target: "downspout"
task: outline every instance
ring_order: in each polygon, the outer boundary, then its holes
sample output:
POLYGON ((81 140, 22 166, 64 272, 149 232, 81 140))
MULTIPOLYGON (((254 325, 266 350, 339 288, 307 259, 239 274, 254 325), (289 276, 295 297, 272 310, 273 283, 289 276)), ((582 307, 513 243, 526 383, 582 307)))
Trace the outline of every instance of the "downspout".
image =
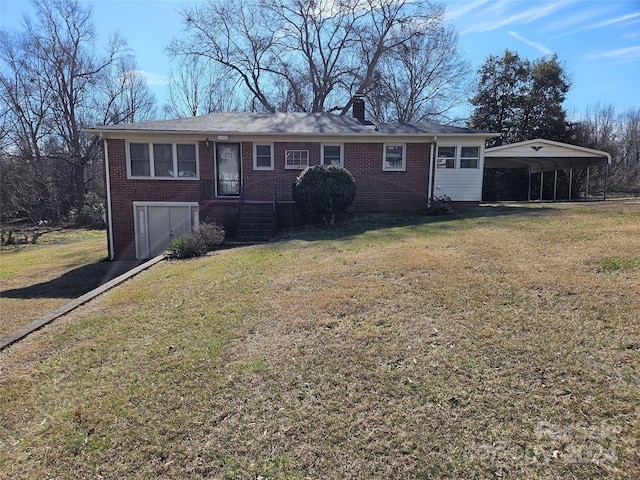
POLYGON ((109 244, 109 257, 112 262, 115 257, 113 238, 112 204, 110 178, 110 170, 108 148, 108 143, 106 139, 103 139, 104 143, 105 180, 106 186, 107 206, 106 211, 107 215, 109 244))
POLYGON ((431 178, 430 177, 428 188, 428 206, 430 206, 433 198, 433 194, 435 183, 436 162, 437 150, 437 143, 438 137, 434 135, 433 142, 431 145, 430 166, 429 170, 431 178))
POLYGON ((431 174, 432 176, 432 167, 433 157, 434 147, 434 143, 431 143, 430 150, 429 161, 428 170, 429 174, 428 175, 428 190, 427 203, 427 207, 430 207, 431 203, 432 185, 431 174))

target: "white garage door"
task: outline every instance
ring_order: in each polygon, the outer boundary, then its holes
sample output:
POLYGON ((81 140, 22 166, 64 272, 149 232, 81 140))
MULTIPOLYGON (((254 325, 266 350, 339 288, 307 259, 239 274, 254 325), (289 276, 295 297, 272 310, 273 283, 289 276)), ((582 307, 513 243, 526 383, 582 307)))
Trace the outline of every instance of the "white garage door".
POLYGON ((151 203, 139 204, 134 204, 136 229, 136 254, 139 259, 155 257, 164 251, 173 239, 179 237, 188 232, 194 227, 198 225, 198 205, 189 203, 175 203, 169 204, 151 203))

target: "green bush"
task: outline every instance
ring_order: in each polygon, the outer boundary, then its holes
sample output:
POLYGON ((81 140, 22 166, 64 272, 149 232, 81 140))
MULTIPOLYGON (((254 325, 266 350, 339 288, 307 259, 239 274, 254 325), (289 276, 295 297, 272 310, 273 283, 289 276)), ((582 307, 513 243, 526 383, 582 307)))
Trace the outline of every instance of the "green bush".
POLYGON ((343 167, 335 166, 316 165, 307 168, 295 179, 293 186, 293 198, 297 206, 305 216, 314 217, 321 217, 326 221, 330 215, 332 224, 336 213, 344 212, 353 202, 355 198, 356 183, 351 173, 343 167))
POLYGON ((172 258, 181 259, 204 255, 224 242, 226 232, 222 226, 214 223, 203 223, 188 233, 178 238, 172 240, 169 247, 169 256, 172 258))
POLYGON ((202 255, 204 254, 201 247, 196 240, 191 234, 187 234, 187 235, 171 240, 169 248, 169 255, 171 258, 180 259, 189 258, 202 255))

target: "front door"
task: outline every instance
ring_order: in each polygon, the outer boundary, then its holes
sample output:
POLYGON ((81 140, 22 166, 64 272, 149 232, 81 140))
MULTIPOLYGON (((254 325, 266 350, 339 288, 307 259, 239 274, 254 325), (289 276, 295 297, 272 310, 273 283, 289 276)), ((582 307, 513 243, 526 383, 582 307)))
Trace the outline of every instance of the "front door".
POLYGON ((217 196, 236 196, 240 194, 240 144, 236 143, 216 143, 216 164, 217 186, 217 196))

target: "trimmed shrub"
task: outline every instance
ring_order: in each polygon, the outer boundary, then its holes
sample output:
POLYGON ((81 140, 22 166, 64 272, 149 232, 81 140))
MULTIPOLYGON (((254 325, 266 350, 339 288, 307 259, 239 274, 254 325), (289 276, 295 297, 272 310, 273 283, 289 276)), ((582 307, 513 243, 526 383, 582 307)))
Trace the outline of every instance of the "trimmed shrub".
POLYGON ((194 257, 203 255, 212 250, 223 243, 226 233, 223 227, 214 223, 203 223, 197 228, 183 236, 172 240, 169 247, 169 256, 172 258, 181 259, 194 257))
POLYGON ((293 198, 296 204, 305 216, 314 217, 321 217, 327 222, 327 216, 330 216, 330 223, 333 224, 336 213, 344 212, 353 202, 355 198, 356 183, 352 175, 347 169, 338 166, 314 165, 303 170, 293 183, 293 198))

